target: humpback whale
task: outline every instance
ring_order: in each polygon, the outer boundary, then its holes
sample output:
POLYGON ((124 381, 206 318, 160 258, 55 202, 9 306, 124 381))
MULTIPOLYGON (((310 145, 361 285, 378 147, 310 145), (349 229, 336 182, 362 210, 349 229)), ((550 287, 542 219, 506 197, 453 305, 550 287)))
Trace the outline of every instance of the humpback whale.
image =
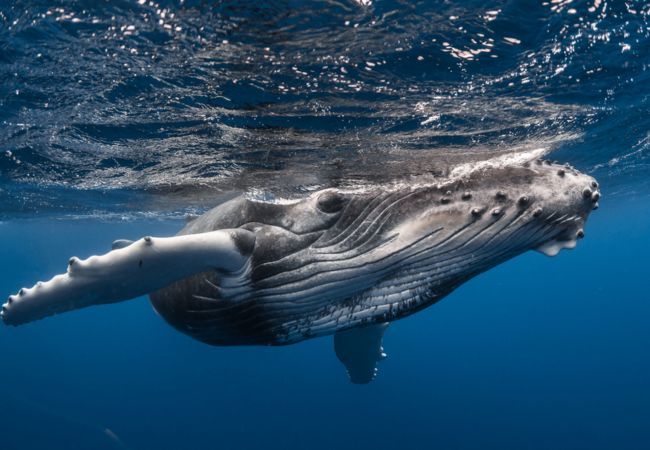
POLYGON ((593 178, 565 165, 538 160, 514 163, 487 163, 470 165, 433 180, 361 187, 354 189, 323 189, 297 201, 266 202, 240 196, 223 203, 187 224, 175 237, 145 237, 137 241, 117 240, 109 253, 84 259, 70 258, 66 272, 10 296, 0 312, 5 325, 19 325, 66 311, 97 305, 118 302, 148 294, 155 310, 175 329, 210 345, 287 345, 317 336, 334 335, 334 349, 353 383, 367 383, 375 377, 378 362, 385 357, 381 344, 388 323, 410 315, 437 302, 470 278, 531 249, 552 256, 564 248, 573 248, 584 235, 584 226, 590 212, 598 207, 599 185, 593 178))

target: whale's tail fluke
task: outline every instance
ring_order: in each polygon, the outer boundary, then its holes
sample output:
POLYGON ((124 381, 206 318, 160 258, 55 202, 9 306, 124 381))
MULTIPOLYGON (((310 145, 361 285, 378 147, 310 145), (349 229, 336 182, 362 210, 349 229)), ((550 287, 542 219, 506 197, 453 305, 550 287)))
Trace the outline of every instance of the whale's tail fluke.
POLYGON ((87 259, 70 258, 66 273, 55 276, 48 281, 36 283, 33 287, 20 289, 18 293, 10 296, 0 312, 3 321, 9 325, 18 325, 63 312, 100 304, 116 303, 143 295, 164 287, 178 280, 199 272, 213 269, 228 272, 235 272, 243 268, 251 255, 256 238, 252 232, 241 229, 227 229, 197 234, 158 238, 146 237, 132 243, 114 246, 114 250, 100 256, 92 256, 87 259))

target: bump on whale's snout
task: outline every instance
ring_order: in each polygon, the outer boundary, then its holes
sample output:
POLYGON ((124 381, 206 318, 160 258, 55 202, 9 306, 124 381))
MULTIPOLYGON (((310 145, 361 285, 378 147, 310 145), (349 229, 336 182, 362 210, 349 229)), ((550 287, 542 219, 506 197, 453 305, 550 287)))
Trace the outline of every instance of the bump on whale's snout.
POLYGON ((565 166, 559 169, 553 164, 548 168, 550 173, 546 175, 549 188, 549 193, 545 200, 547 213, 544 218, 549 223, 557 227, 557 234, 534 249, 548 256, 555 256, 563 249, 571 249, 575 248, 579 240, 585 237, 585 224, 590 213, 598 208, 601 195, 597 181, 593 177, 581 173, 569 166, 565 166))

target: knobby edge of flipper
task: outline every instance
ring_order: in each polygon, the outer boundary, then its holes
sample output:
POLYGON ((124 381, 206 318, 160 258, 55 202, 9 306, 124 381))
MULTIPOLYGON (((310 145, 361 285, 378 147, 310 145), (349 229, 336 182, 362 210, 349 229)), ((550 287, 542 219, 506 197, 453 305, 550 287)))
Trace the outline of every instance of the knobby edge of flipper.
POLYGON ((60 274, 45 282, 40 281, 30 288, 22 288, 17 294, 9 296, 0 313, 3 322, 8 325, 19 325, 64 312, 95 305, 122 302, 155 291, 185 277, 211 269, 226 272, 236 272, 245 266, 252 254, 255 243, 255 234, 245 229, 226 229, 202 233, 170 237, 145 237, 126 246, 120 247, 103 255, 90 257, 84 260, 74 257, 70 258, 66 273, 60 274))

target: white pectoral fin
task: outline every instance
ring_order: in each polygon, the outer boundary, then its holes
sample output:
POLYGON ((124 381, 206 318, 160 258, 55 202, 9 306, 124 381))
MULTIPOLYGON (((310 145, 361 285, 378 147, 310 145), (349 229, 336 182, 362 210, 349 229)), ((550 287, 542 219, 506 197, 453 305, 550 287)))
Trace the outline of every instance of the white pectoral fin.
POLYGON ((366 384, 373 380, 377 372, 377 363, 386 358, 382 345, 382 341, 384 333, 388 326, 388 323, 381 323, 359 328, 354 328, 337 332, 334 336, 334 345, 336 354, 338 358, 345 366, 351 381, 356 384, 366 384))
POLYGON ((16 295, 12 295, 2 307, 1 317, 7 325, 18 325, 63 312, 95 305, 119 302, 137 297, 164 287, 176 281, 199 272, 212 269, 231 272, 241 269, 249 259, 255 243, 255 235, 249 231, 240 229, 230 229, 204 233, 161 238, 147 237, 99 256, 92 256, 83 261, 75 257, 70 259, 67 272, 56 276, 45 282, 39 282, 31 288, 23 288, 16 295))

